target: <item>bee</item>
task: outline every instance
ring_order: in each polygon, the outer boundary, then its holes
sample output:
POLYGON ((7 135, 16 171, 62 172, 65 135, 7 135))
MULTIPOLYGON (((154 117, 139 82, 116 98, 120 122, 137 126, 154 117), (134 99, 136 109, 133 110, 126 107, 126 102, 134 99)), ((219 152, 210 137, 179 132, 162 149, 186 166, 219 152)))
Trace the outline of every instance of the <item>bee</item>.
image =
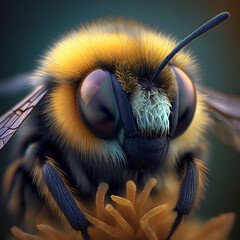
POLYGON ((43 206, 56 219, 60 215, 70 227, 80 231, 84 240, 90 239, 88 229, 90 225, 81 202, 90 201, 95 195, 99 184, 104 181, 109 184, 110 192, 115 194, 122 191, 126 181, 132 180, 140 186, 145 184, 149 178, 155 177, 161 185, 157 189, 161 192, 171 172, 179 176, 178 202, 173 210, 177 215, 167 238, 169 240, 183 219, 204 196, 206 161, 201 161, 207 150, 207 132, 212 128, 220 140, 239 151, 240 100, 202 86, 198 83, 198 66, 191 54, 182 50, 190 42, 229 18, 230 14, 225 12, 218 15, 200 27, 178 44, 170 38, 136 22, 122 19, 101 20, 70 34, 56 44, 44 57, 34 75, 32 80, 35 90, 7 113, 0 118, 0 148, 4 147, 18 129, 19 139, 16 144, 17 157, 6 173, 4 184, 4 193, 10 210, 22 223, 31 224, 32 216, 36 216, 43 206))

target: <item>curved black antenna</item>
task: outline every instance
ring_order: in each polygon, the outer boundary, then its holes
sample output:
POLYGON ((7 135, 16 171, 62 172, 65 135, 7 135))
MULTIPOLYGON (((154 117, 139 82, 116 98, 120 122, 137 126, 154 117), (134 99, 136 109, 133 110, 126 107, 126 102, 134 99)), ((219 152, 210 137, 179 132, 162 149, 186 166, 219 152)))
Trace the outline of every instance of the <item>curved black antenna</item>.
POLYGON ((184 39, 172 50, 162 62, 154 74, 153 79, 152 77, 151 82, 155 80, 157 80, 156 79, 162 70, 169 62, 174 56, 177 53, 184 47, 193 40, 198 37, 217 26, 219 24, 226 20, 230 17, 230 14, 228 12, 224 12, 219 14, 201 26, 184 39))

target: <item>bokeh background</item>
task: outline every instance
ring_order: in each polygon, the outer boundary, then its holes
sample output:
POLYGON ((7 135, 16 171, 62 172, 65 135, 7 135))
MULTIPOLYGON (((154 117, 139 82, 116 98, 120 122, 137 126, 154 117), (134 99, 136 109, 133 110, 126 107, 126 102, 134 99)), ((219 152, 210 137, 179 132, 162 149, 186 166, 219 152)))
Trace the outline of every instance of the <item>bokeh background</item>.
MULTIPOLYGON (((239 74, 240 64, 239 60, 240 52, 240 0, 206 0, 202 1, 182 0, 174 0, 168 1, 156 0, 124 0, 118 1, 94 0, 84 1, 70 0, 66 1, 60 0, 41 1, 25 0, 2 0, 0 10, 0 81, 15 74, 32 71, 37 66, 37 61, 54 41, 71 29, 77 29, 80 24, 100 17, 113 16, 123 16, 136 19, 162 31, 168 34, 172 34, 180 40, 210 18, 223 11, 229 11, 232 15, 231 19, 216 29, 196 40, 187 47, 196 55, 202 70, 203 84, 223 92, 240 96, 240 79, 239 74)), ((209 163, 211 171, 209 178, 210 182, 206 199, 202 204, 197 214, 204 220, 224 212, 234 211, 238 217, 230 239, 240 239, 240 155, 216 140, 214 137, 209 137, 211 141, 209 163)), ((14 93, 0 95, 0 114, 2 114, 23 98, 31 90, 25 89, 14 93)), ((0 239, 5 239, 8 234, 11 225, 1 197, 0 206, 0 239)), ((14 139, 0 152, 0 176, 1 180, 9 162, 14 139)))

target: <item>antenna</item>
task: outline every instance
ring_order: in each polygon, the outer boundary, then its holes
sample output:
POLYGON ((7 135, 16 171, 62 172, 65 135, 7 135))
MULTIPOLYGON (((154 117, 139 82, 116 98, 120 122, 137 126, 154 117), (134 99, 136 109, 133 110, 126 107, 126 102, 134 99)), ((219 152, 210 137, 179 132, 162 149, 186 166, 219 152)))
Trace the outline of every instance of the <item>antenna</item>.
POLYGON ((152 77, 151 82, 155 80, 163 69, 175 55, 177 53, 184 47, 193 40, 197 38, 203 34, 207 32, 226 20, 230 17, 230 14, 228 12, 224 12, 219 14, 201 26, 184 39, 181 41, 179 43, 166 57, 158 68, 154 74, 153 79, 152 77))

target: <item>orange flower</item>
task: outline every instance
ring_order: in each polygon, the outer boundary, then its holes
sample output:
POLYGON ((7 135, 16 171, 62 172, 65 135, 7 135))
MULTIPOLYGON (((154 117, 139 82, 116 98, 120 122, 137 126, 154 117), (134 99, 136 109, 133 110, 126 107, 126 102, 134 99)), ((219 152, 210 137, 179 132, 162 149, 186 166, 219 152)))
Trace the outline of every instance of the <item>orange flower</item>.
MULTIPOLYGON (((150 192, 157 182, 155 179, 150 179, 146 184, 143 190, 138 193, 134 182, 128 181, 126 185, 126 197, 112 195, 111 198, 115 206, 109 203, 105 205, 105 199, 108 188, 107 183, 100 183, 96 196, 96 208, 87 215, 88 220, 96 227, 89 228, 89 233, 92 239, 97 240, 105 239, 108 240, 117 239, 121 240, 126 239, 149 240, 165 240, 170 230, 172 224, 176 216, 172 211, 176 200, 171 192, 163 193, 159 196, 159 194, 154 194, 150 197, 150 192)), ((235 217, 235 213, 226 213, 212 219, 205 223, 195 220, 184 221, 171 238, 173 240, 223 240, 228 239, 228 235, 232 227, 235 217)), ((16 227, 11 228, 12 232, 17 239, 28 240, 57 240, 82 239, 80 231, 64 231, 57 229, 45 224, 39 224, 37 227, 39 231, 36 235, 27 234, 16 227)))

